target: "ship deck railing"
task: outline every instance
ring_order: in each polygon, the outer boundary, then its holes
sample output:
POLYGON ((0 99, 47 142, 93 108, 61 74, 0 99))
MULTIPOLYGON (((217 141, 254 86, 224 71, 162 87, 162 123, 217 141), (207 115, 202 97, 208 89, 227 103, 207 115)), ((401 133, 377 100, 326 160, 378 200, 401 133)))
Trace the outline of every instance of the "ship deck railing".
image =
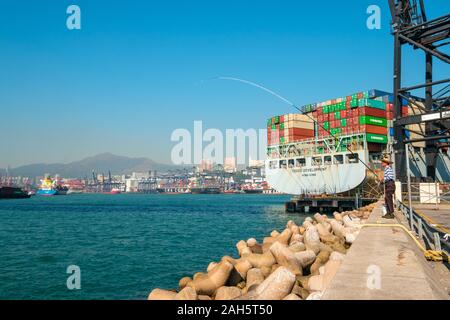
POLYGON ((346 145, 353 152, 365 149, 366 134, 362 132, 360 133, 356 133, 344 135, 335 138, 331 137, 319 137, 283 144, 273 145, 267 146, 267 155, 269 160, 271 159, 288 158, 298 156, 308 156, 318 154, 322 155, 329 154, 345 153, 349 151, 347 149, 338 151, 338 149, 343 146, 344 141, 348 139, 352 142, 346 145), (299 154, 293 155, 288 155, 288 153, 294 153, 299 150, 303 152, 299 154), (320 148, 324 148, 322 152, 319 151, 320 148))

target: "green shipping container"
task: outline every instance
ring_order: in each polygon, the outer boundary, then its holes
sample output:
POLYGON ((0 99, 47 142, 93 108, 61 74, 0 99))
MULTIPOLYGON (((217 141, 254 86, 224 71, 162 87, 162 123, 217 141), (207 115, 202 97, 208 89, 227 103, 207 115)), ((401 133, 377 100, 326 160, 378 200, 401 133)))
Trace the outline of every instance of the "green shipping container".
POLYGON ((284 144, 285 140, 285 138, 284 137, 280 137, 280 144, 284 144))
POLYGON ((274 123, 277 124, 280 122, 280 118, 281 117, 277 116, 275 117, 274 118, 274 123))
POLYGON ((329 106, 323 106, 323 113, 329 113, 329 106))
POLYGON ((328 130, 330 127, 330 122, 329 121, 325 121, 323 124, 324 129, 328 130))
POLYGON ((360 116, 359 119, 359 124, 364 125, 372 125, 384 127, 387 127, 387 119, 377 117, 369 116, 360 116))
POLYGON ((272 124, 272 119, 271 118, 267 120, 267 125, 269 128, 272 124))
POLYGON ((347 125, 347 119, 342 119, 341 121, 341 125, 342 127, 346 127, 347 125))
POLYGON ((374 143, 387 144, 388 140, 388 138, 386 135, 382 135, 374 134, 367 133, 366 136, 367 143, 368 142, 374 143))
POLYGON ((280 126, 280 130, 284 130, 284 126, 285 127, 283 122, 282 124, 281 122, 280 126))
POLYGON ((276 130, 277 129, 275 124, 272 125, 272 130, 276 130))
POLYGON ((358 101, 358 106, 361 107, 370 107, 379 109, 386 110, 386 104, 382 101, 375 100, 369 99, 361 99, 359 100, 358 101))
POLYGON ((341 118, 340 112, 338 111, 336 111, 335 114, 335 120, 340 120, 341 118))

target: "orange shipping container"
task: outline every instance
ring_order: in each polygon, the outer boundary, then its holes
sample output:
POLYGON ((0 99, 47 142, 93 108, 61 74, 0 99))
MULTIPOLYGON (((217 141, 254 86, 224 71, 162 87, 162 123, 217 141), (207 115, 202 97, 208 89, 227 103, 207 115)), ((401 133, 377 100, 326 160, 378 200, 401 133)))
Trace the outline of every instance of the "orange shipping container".
POLYGON ((314 135, 314 130, 301 128, 290 128, 289 131, 289 136, 302 136, 313 137, 314 135))
POLYGON ((375 134, 386 135, 388 134, 387 129, 387 127, 383 127, 371 125, 360 125, 360 131, 363 132, 371 133, 375 134))

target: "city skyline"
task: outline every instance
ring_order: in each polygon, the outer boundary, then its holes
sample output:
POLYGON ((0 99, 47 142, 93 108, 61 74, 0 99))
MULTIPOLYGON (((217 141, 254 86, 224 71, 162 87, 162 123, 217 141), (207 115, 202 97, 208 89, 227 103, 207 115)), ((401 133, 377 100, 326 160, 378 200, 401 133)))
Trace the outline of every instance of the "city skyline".
MULTIPOLYGON (((146 157, 160 163, 171 164, 171 133, 178 128, 192 129, 193 121, 202 120, 206 128, 231 129, 265 128, 266 118, 294 111, 291 107, 265 93, 237 83, 210 79, 220 76, 234 76, 262 83, 301 105, 373 88, 392 91, 392 38, 389 25, 390 15, 386 1, 355 1, 340 3, 330 2, 324 9, 321 3, 302 4, 297 1, 263 2, 215 1, 143 3, 139 1, 107 3, 75 1, 81 7, 82 30, 67 30, 66 23, 68 2, 41 1, 34 3, 0 3, 0 106, 3 120, 2 127, 9 139, 0 139, 0 149, 5 151, 0 158, 0 168, 13 167, 35 163, 66 163, 105 152, 132 157, 146 157), (366 27, 367 9, 370 4, 380 5, 382 17, 381 30, 370 30, 366 27), (353 81, 339 81, 341 75, 351 77, 353 81)), ((440 0, 427 4, 430 18, 450 5, 448 1, 440 0)), ((405 71, 405 76, 420 83, 423 74, 412 68, 405 71)), ((448 73, 448 67, 435 62, 435 77, 448 73)), ((405 59, 412 66, 419 61, 405 50, 405 59)))

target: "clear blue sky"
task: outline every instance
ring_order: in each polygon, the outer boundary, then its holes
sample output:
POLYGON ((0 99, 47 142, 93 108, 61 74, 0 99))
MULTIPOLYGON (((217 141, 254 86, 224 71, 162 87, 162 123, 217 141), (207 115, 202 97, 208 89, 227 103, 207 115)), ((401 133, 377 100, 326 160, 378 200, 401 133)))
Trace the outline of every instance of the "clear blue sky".
MULTIPOLYGON (((305 104, 373 88, 390 91, 392 86, 392 38, 390 34, 387 0, 309 1, 242 1, 228 0, 188 1, 147 1, 41 0, 37 1, 1 0, 0 6, 0 116, 2 129, 0 167, 40 162, 66 162, 103 152, 109 152, 129 156, 145 156, 161 162, 170 162, 170 133, 177 128, 192 128, 194 120, 202 120, 207 128, 264 128, 267 117, 292 111, 289 106, 259 90, 238 83, 222 81, 201 81, 218 76, 234 76, 258 82, 272 88, 296 103, 305 104), (69 31, 66 27, 66 7, 71 4, 80 5, 82 13, 82 31, 69 31), (373 31, 366 28, 366 9, 371 4, 378 4, 382 9, 382 29, 373 31)), ((404 74, 412 85, 422 80, 421 54, 412 59, 405 55, 410 67, 404 74)), ((426 1, 429 16, 433 17, 450 12, 450 2, 446 0, 426 1)), ((449 74, 448 66, 436 63, 436 76, 449 74)))

